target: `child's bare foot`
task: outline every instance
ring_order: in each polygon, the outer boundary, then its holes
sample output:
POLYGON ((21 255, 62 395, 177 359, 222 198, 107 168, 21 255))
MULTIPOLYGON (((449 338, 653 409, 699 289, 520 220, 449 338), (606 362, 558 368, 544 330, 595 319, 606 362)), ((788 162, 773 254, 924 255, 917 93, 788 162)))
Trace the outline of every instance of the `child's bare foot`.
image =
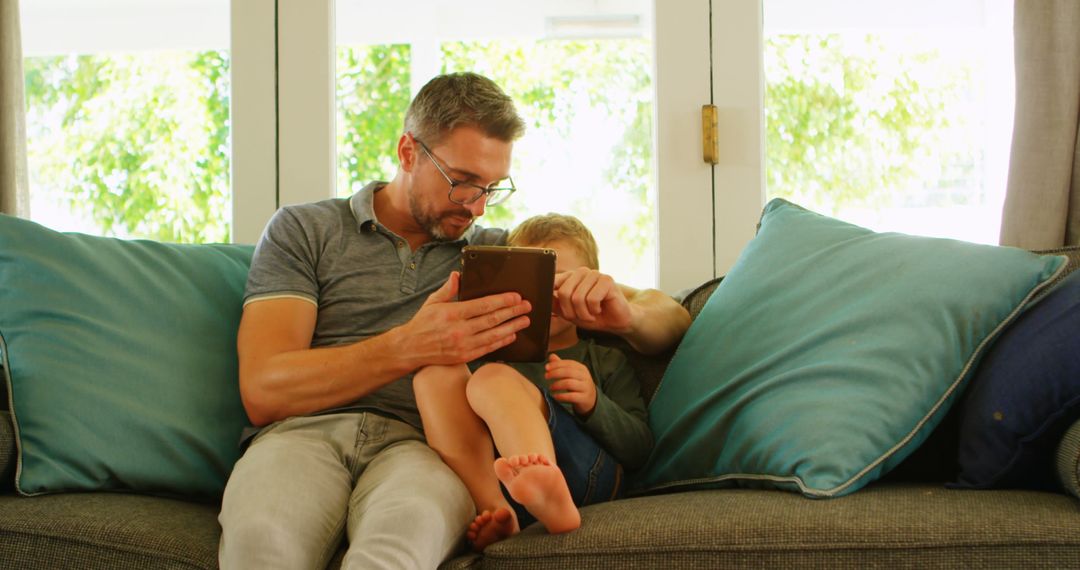
POLYGON ((467 538, 473 549, 478 552, 482 552, 488 545, 506 538, 518 532, 516 521, 512 512, 507 507, 500 507, 493 512, 486 510, 479 514, 469 526, 466 533, 467 538))
POLYGON ((495 473, 505 486, 513 499, 522 505, 545 526, 549 533, 560 533, 572 531, 580 526, 580 514, 573 501, 561 471, 545 455, 532 454, 499 458, 494 462, 495 473))

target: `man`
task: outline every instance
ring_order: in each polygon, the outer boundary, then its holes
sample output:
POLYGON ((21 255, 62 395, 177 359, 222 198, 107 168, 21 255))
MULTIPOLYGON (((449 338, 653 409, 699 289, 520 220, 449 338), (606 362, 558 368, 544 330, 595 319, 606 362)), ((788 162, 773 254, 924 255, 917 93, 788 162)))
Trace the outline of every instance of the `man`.
MULTIPOLYGON (((463 364, 509 343, 527 324, 528 304, 513 292, 457 303, 459 250, 466 244, 501 244, 506 232, 473 226, 487 204, 513 192, 510 171, 512 145, 525 128, 511 101, 493 82, 474 73, 439 76, 422 88, 408 109, 397 149, 400 168, 390 183, 372 183, 347 200, 331 200, 280 209, 268 225, 253 257, 238 338, 241 395, 251 423, 262 428, 234 469, 222 499, 220 560, 222 567, 324 568, 345 535, 350 545, 342 566, 362 568, 433 568, 455 551, 476 511, 467 489, 425 442, 411 386, 411 374, 427 364, 463 364)), ((585 268, 556 278, 557 313, 582 327, 620 334, 639 350, 652 353, 676 343, 690 323, 688 314, 673 300, 657 291, 637 291, 614 283, 610 277, 585 268)))

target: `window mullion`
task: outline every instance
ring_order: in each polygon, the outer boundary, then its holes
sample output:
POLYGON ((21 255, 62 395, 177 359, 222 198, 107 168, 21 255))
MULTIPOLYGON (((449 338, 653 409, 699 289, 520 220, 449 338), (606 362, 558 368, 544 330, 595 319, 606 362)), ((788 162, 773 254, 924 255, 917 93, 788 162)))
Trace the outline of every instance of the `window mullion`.
POLYGON ((275 3, 231 0, 231 73, 232 191, 232 240, 236 243, 256 243, 267 221, 277 208, 277 110, 275 55, 275 3))

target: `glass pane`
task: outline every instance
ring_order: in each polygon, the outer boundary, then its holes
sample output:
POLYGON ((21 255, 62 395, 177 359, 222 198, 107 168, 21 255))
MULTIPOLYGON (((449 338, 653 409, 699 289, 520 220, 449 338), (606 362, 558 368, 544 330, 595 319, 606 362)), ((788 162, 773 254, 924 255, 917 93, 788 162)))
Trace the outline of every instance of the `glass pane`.
POLYGON ((229 101, 228 0, 203 0, 197 3, 163 2, 149 7, 98 1, 48 0, 24 4, 22 15, 27 107, 27 135, 32 219, 59 230, 187 243, 229 241, 231 219, 229 101))
POLYGON ((601 7, 570 2, 512 3, 491 11, 480 1, 446 4, 431 0, 407 7, 410 13, 428 14, 417 22, 362 0, 337 0, 338 38, 338 146, 339 194, 346 197, 373 179, 389 180, 397 169, 395 146, 400 135, 404 112, 416 89, 437 73, 472 70, 492 78, 513 97, 528 126, 525 137, 515 144, 512 172, 518 191, 508 202, 489 208, 480 224, 508 228, 532 215, 554 211, 576 215, 588 225, 598 240, 602 269, 628 285, 655 287, 655 196, 653 164, 653 44, 648 34, 651 3, 636 1, 610 2, 601 7), (377 23, 352 16, 365 10, 376 17, 377 23))
POLYGON ((339 196, 349 196, 372 180, 391 180, 396 170, 396 142, 401 133, 406 108, 411 100, 410 81, 410 64, 411 50, 409 44, 340 46, 337 50, 336 87, 338 168, 340 180, 337 185, 339 196))
POLYGON ((901 14, 881 1, 829 1, 809 7, 787 0, 767 0, 765 61, 766 165, 768 197, 784 197, 808 208, 881 231, 897 231, 997 244, 1007 173, 1013 111, 1013 82, 1011 18, 1012 2, 1004 0, 962 0, 943 12, 940 2, 917 1, 904 4, 901 14))

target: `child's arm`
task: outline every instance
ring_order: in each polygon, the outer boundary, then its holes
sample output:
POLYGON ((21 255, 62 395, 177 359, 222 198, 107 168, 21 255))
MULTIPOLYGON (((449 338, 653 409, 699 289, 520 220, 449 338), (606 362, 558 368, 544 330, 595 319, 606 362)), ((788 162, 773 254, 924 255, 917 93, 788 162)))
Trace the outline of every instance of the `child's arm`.
POLYGON ((593 379, 587 367, 579 362, 555 358, 549 363, 547 378, 553 381, 550 387, 556 400, 571 403, 583 426, 597 441, 600 445, 628 470, 635 470, 645 463, 652 446, 652 435, 647 423, 646 407, 641 397, 635 373, 621 353, 615 350, 602 350, 601 378, 593 379), (589 402, 593 405, 579 408, 589 402), (580 380, 587 379, 587 384, 580 380))

